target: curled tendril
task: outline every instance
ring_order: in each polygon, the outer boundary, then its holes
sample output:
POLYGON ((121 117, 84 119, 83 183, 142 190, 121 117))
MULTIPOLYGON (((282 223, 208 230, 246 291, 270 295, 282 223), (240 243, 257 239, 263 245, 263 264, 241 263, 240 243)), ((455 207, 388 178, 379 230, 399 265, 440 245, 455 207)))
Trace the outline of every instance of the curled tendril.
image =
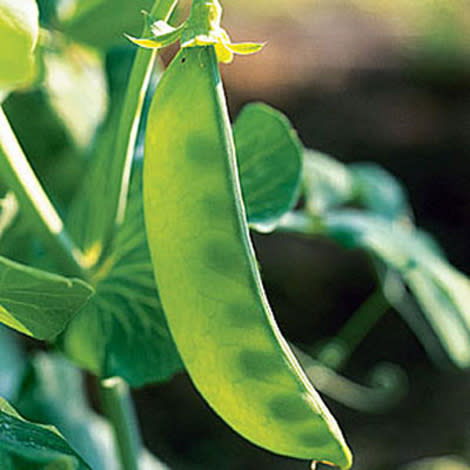
POLYGON ((152 35, 147 38, 136 38, 126 35, 128 39, 141 47, 152 49, 162 48, 181 40, 181 47, 191 47, 212 45, 215 49, 218 61, 224 63, 232 62, 234 55, 248 55, 258 52, 264 47, 264 43, 247 42, 239 43, 233 43, 228 34, 221 26, 222 8, 217 0, 194 0, 189 18, 183 24, 176 28, 161 20, 152 22, 148 14, 146 13, 152 35))

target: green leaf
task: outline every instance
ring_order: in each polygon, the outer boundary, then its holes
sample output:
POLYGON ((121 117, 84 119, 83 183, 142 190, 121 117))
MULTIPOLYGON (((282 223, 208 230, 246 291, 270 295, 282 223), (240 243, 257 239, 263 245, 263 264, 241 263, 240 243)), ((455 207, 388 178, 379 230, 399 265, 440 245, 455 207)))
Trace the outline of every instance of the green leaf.
POLYGON ((0 398, 0 463, 2 459, 10 468, 19 469, 30 469, 45 470, 53 468, 57 470, 91 470, 73 450, 55 428, 32 423, 23 419, 4 399, 0 398))
POLYGON ((134 174, 125 221, 118 233, 113 251, 96 274, 96 294, 72 321, 60 339, 60 345, 68 355, 83 367, 102 377, 120 376, 133 386, 140 386, 148 383, 166 380, 182 368, 178 353, 168 330, 165 317, 157 294, 146 237, 143 216, 141 189, 141 173, 139 169, 134 174))
POLYGON ((35 0, 0 0, 0 91, 7 91, 19 86, 25 85, 33 78, 35 70, 34 51, 38 37, 39 27, 39 16, 37 6, 35 0))
POLYGON ((362 206, 388 219, 399 219, 406 220, 411 218, 411 210, 408 203, 408 199, 405 190, 395 177, 378 165, 371 163, 357 163, 348 166, 354 181, 354 187, 355 197, 362 206))
POLYGON ((348 202, 352 199, 354 192, 354 181, 347 167, 338 161, 327 155, 313 150, 305 150, 304 155, 303 184, 304 188, 306 209, 313 215, 321 215, 329 210, 342 205, 348 202))
POLYGON ((16 263, 0 256, 0 322, 20 332, 42 340, 52 340, 61 332, 76 313, 87 301, 93 292, 92 288, 82 281, 75 279, 70 279, 16 263))
POLYGON ((245 106, 233 127, 242 188, 248 219, 251 224, 259 227, 265 225, 275 225, 279 219, 297 203, 302 167, 302 146, 295 131, 285 116, 278 111, 264 104, 257 103, 245 106))
POLYGON ((126 45, 127 41, 122 33, 138 35, 142 27, 143 21, 141 10, 150 10, 154 1, 148 0, 131 1, 127 0, 75 0, 70 7, 62 15, 62 21, 61 29, 70 37, 76 40, 101 49, 107 49, 112 46, 119 45, 126 45))
POLYGON ((328 214, 324 221, 329 235, 348 246, 363 248, 377 257, 394 270, 399 272, 417 300, 429 324, 439 338, 450 359, 459 367, 470 367, 470 280, 454 268, 436 253, 435 249, 420 232, 377 216, 373 216, 354 211, 342 211, 328 214))
POLYGON ((305 150, 304 155, 304 162, 303 183, 307 210, 313 215, 319 216, 327 212, 349 204, 355 204, 365 208, 370 211, 386 218, 409 221, 412 217, 405 190, 395 177, 378 165, 371 163, 355 163, 347 166, 327 155, 313 150, 305 150))

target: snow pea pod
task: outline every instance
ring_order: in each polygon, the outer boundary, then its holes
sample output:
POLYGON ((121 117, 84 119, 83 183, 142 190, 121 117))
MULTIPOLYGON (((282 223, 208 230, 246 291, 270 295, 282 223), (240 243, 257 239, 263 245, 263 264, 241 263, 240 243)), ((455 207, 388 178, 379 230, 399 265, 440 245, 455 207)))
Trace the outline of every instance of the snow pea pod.
POLYGON ((230 425, 248 440, 278 454, 327 462, 346 468, 351 465, 351 454, 335 421, 308 380, 278 328, 264 291, 249 233, 241 193, 232 134, 214 45, 192 45, 181 49, 165 73, 155 93, 148 116, 145 146, 144 175, 144 209, 149 242, 159 291, 170 329, 191 379, 212 408, 230 425))

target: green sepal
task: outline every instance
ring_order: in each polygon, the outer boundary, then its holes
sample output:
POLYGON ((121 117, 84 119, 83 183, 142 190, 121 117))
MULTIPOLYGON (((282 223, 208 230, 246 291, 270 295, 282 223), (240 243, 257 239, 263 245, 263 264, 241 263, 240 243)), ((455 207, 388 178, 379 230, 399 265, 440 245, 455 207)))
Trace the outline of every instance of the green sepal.
POLYGON ((170 45, 179 40, 183 31, 184 24, 177 28, 172 27, 167 23, 163 21, 156 21, 151 26, 151 30, 154 35, 149 38, 135 38, 126 34, 125 35, 130 41, 139 46, 150 49, 159 49, 170 45))

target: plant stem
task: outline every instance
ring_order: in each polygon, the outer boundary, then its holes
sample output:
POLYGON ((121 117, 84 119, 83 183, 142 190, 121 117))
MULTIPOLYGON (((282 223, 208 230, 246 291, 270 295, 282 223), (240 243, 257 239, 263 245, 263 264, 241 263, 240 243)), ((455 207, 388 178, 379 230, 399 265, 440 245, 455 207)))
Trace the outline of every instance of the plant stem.
POLYGON ((308 236, 320 235, 325 233, 325 229, 320 219, 300 211, 295 212, 290 212, 283 216, 277 228, 278 231, 303 235, 308 236))
MULTIPOLYGON (((124 218, 127 199, 132 160, 144 101, 155 62, 157 51, 138 48, 132 68, 129 81, 121 110, 119 124, 117 128, 116 139, 113 155, 113 164, 110 169, 109 180, 109 186, 106 191, 106 198, 113 204, 106 213, 110 220, 103 225, 108 232, 100 234, 105 246, 111 238, 116 225, 120 225, 124 218)), ((153 18, 168 20, 176 5, 177 0, 156 0, 150 13, 153 18)), ((142 36, 148 36, 149 32, 146 24, 142 36)))
POLYGON ((341 369, 346 363, 350 356, 365 338, 376 324, 389 309, 390 305, 384 296, 381 288, 379 288, 367 299, 343 326, 335 337, 322 347, 317 357, 320 362, 337 371, 341 369))
POLYGON ((103 411, 109 420, 113 428, 120 459, 122 470, 139 470, 139 458, 141 454, 142 446, 140 434, 134 407, 129 387, 125 381, 117 377, 101 381, 100 390, 100 398, 103 411))
POLYGON ((5 184, 14 192, 21 207, 34 222, 44 239, 52 249, 57 262, 66 274, 86 278, 81 262, 81 252, 74 244, 65 230, 63 222, 42 187, 30 165, 1 106, 0 107, 0 175, 5 184))

